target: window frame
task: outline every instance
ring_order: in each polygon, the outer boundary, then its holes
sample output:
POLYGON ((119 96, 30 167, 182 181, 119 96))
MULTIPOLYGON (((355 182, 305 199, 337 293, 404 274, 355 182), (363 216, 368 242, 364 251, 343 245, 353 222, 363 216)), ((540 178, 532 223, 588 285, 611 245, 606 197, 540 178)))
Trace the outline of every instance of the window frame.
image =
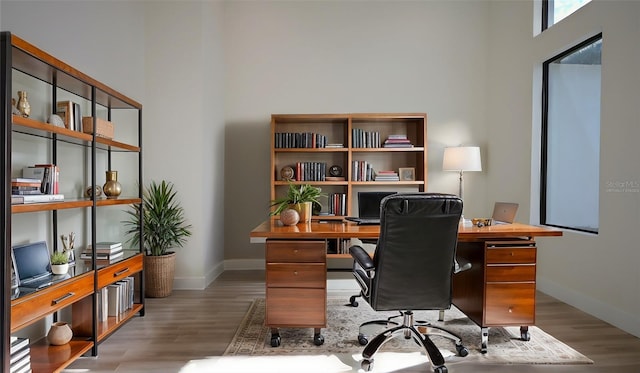
POLYGON ((599 224, 595 230, 585 229, 555 224, 551 224, 547 222, 547 183, 548 179, 547 175, 548 153, 548 137, 549 125, 548 121, 549 111, 549 68, 550 64, 600 40, 604 40, 602 33, 598 33, 554 56, 544 61, 542 65, 542 109, 541 128, 540 191, 539 220, 541 225, 582 232, 594 234, 598 234, 599 230, 599 224))

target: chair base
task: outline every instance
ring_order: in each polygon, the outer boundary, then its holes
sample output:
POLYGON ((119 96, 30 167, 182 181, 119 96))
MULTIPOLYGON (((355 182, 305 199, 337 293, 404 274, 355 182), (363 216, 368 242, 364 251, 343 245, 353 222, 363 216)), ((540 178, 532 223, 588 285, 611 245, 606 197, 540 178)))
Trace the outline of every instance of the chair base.
POLYGON ((445 365, 445 361, 442 355, 429 336, 437 336, 446 338, 452 340, 455 344, 457 354, 462 357, 467 356, 469 352, 467 348, 463 346, 459 336, 441 327, 434 326, 427 322, 414 320, 412 311, 403 311, 397 316, 391 317, 385 320, 377 320, 364 323, 360 326, 360 330, 358 338, 359 343, 366 346, 362 354, 363 358, 361 364, 361 368, 365 371, 370 371, 373 366, 373 357, 384 344, 400 334, 406 339, 414 339, 425 351, 432 365, 434 372, 439 373, 445 373, 448 371, 445 365), (368 325, 394 325, 379 334, 369 341, 362 332, 362 328, 368 325), (403 317, 403 321, 400 325, 391 319, 401 316, 403 317))

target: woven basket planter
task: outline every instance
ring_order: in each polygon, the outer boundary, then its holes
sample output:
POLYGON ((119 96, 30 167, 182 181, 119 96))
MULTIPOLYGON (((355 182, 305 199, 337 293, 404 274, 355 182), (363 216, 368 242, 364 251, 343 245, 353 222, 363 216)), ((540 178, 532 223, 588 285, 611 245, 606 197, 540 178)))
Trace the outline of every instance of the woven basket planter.
POLYGON ((172 293, 175 267, 176 252, 172 252, 168 254, 159 256, 154 256, 144 255, 144 262, 145 286, 145 297, 156 298, 167 297, 172 293))

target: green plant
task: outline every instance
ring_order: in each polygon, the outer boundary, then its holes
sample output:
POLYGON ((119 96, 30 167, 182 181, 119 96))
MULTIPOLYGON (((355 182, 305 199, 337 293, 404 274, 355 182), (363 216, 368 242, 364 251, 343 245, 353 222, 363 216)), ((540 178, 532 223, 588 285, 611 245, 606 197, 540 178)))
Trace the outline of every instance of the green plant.
POLYGON ((176 199, 177 194, 172 183, 163 180, 159 183, 153 182, 143 190, 142 205, 132 205, 130 210, 125 211, 129 216, 129 220, 123 222, 127 228, 126 234, 131 236, 127 242, 131 242, 135 246, 140 245, 141 207, 143 212, 143 246, 147 255, 158 256, 168 254, 170 249, 176 247, 183 247, 187 237, 191 236, 191 225, 186 222, 183 208, 176 199))
POLYGON ((288 191, 286 195, 271 201, 271 206, 276 208, 270 212, 270 215, 278 215, 290 205, 306 202, 311 202, 315 204, 320 204, 319 198, 326 196, 321 192, 321 188, 306 184, 295 184, 290 182, 288 191))
POLYGON ((65 252, 58 251, 51 254, 51 264, 54 265, 60 265, 67 264, 68 262, 68 254, 65 252))

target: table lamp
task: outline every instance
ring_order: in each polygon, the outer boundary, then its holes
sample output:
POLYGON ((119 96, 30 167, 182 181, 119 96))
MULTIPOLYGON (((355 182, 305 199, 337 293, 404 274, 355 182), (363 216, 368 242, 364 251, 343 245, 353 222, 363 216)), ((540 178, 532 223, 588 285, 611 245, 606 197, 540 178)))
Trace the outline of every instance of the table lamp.
POLYGON ((482 171, 481 164, 480 148, 472 146, 461 146, 457 147, 446 147, 444 151, 443 160, 443 171, 459 171, 459 197, 464 201, 463 195, 464 191, 463 172, 468 171, 482 171))

